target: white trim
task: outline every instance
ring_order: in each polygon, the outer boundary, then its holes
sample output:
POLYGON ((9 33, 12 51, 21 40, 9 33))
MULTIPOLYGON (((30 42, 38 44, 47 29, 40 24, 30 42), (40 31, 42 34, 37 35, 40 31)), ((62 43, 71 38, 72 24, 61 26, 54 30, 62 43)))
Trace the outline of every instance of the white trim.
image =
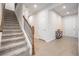
MULTIPOLYGON (((45 40, 47 43, 53 41, 53 40, 45 40)), ((55 39, 54 39, 55 40, 55 39)))
POLYGON ((63 35, 63 37, 70 37, 79 39, 78 38, 77 36, 75 37, 76 36, 71 36, 63 35))
POLYGON ((51 42, 52 41, 56 39, 47 40, 47 39, 40 38, 36 38, 34 39, 39 39, 45 41, 47 43, 51 42))

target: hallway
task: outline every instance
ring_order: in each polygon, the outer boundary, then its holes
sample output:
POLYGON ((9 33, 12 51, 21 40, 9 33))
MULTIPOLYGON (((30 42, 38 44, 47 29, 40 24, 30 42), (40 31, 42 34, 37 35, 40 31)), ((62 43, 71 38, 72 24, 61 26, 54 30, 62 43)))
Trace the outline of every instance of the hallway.
POLYGON ((35 39, 35 52, 36 54, 34 55, 39 56, 74 56, 75 55, 76 57, 77 53, 77 50, 78 52, 77 47, 77 42, 78 42, 76 38, 66 37, 63 38, 58 40, 55 40, 48 43, 44 43, 46 42, 38 39, 35 39))
POLYGON ((52 3, 51 4, 49 3, 31 3, 33 4, 29 3, 25 3, 21 4, 17 3, 13 3, 9 4, 10 3, 3 3, 5 4, 1 4, 1 9, 4 11, 0 11, 2 13, 1 16, 2 18, 0 23, 1 23, 0 41, 0 56, 5 56, 3 55, 8 56, 32 56, 33 54, 33 49, 35 49, 35 56, 77 56, 78 54, 78 40, 77 38, 79 38, 78 31, 78 3, 54 3, 56 4, 52 3), (63 38, 57 40, 57 39, 55 40, 56 36, 57 38, 58 36, 62 37, 63 35, 63 38), (73 38, 74 36, 75 38, 73 38))

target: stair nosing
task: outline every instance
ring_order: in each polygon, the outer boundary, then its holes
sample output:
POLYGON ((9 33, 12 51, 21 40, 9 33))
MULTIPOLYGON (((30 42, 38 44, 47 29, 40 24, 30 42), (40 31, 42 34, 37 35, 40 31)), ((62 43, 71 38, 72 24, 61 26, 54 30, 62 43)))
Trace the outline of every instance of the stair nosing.
POLYGON ((2 34, 2 36, 8 36, 17 35, 24 34, 22 32, 20 33, 14 33, 10 34, 12 33, 8 34, 2 34))

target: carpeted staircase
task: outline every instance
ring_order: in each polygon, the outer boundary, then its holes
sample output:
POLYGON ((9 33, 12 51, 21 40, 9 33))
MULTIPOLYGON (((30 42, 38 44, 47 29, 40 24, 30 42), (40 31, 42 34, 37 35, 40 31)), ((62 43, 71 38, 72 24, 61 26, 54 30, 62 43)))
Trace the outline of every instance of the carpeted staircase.
POLYGON ((4 11, 4 22, 2 36, 2 37, 1 41, 2 39, 1 43, 0 54, 0 56, 25 56, 29 55, 29 49, 27 45, 27 42, 25 40, 25 36, 24 38, 23 32, 22 32, 16 17, 14 12, 6 9, 4 11))

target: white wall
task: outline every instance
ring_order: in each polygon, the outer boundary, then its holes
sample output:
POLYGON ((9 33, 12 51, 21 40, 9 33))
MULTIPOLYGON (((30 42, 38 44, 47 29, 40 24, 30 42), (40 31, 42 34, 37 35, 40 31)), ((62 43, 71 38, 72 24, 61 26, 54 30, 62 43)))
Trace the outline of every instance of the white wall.
POLYGON ((61 16, 60 16, 54 12, 52 11, 48 11, 47 9, 45 10, 44 10, 35 15, 34 14, 34 19, 35 33, 35 37, 38 38, 45 40, 47 42, 52 41, 50 40, 55 40, 55 32, 57 29, 61 29, 62 31, 62 20, 61 16))
POLYGON ((53 11, 50 11, 50 16, 52 28, 56 31, 58 29, 64 30, 63 29, 62 17, 53 11))
POLYGON ((15 4, 13 3, 6 3, 5 6, 5 8, 13 11, 15 10, 15 4))
POLYGON ((37 14, 36 13, 36 17, 35 24, 36 22, 35 26, 35 30, 39 33, 35 33, 39 35, 36 37, 40 37, 39 38, 44 40, 47 41, 51 40, 50 35, 49 29, 48 26, 49 28, 48 23, 48 10, 44 10, 42 11, 37 14))
POLYGON ((23 8, 22 4, 18 4, 16 9, 15 12, 15 13, 20 24, 21 28, 24 28, 24 24, 23 15, 23 8))
POLYGON ((55 33, 57 29, 62 29, 60 30, 64 31, 64 36, 78 37, 77 28, 77 17, 78 19, 77 15, 71 16, 62 17, 53 11, 44 10, 33 16, 34 17, 33 21, 34 19, 35 33, 35 37, 38 38, 45 40, 47 42, 52 41, 50 40, 55 40, 55 33))
POLYGON ((27 20, 30 25, 32 26, 33 24, 33 17, 31 16, 30 15, 29 9, 24 6, 26 5, 23 5, 23 14, 27 20), (29 18, 29 16, 30 16, 30 17, 29 18))
POLYGON ((78 15, 72 15, 74 16, 69 16, 63 17, 63 21, 64 29, 64 36, 77 37, 78 37, 77 28, 77 21, 78 15))
POLYGON ((64 30, 63 29, 62 17, 53 11, 50 11, 49 16, 49 18, 51 29, 50 31, 52 36, 53 41, 55 38, 55 33, 57 30, 58 29, 64 30))
POLYGON ((24 6, 26 5, 23 5, 23 14, 28 21, 29 12, 29 9, 24 6))
POLYGON ((32 22, 32 26, 34 26, 34 30, 35 30, 34 34, 34 38, 39 38, 38 31, 38 27, 37 23, 38 25, 37 14, 33 15, 32 16, 32 20, 31 18, 32 22))

